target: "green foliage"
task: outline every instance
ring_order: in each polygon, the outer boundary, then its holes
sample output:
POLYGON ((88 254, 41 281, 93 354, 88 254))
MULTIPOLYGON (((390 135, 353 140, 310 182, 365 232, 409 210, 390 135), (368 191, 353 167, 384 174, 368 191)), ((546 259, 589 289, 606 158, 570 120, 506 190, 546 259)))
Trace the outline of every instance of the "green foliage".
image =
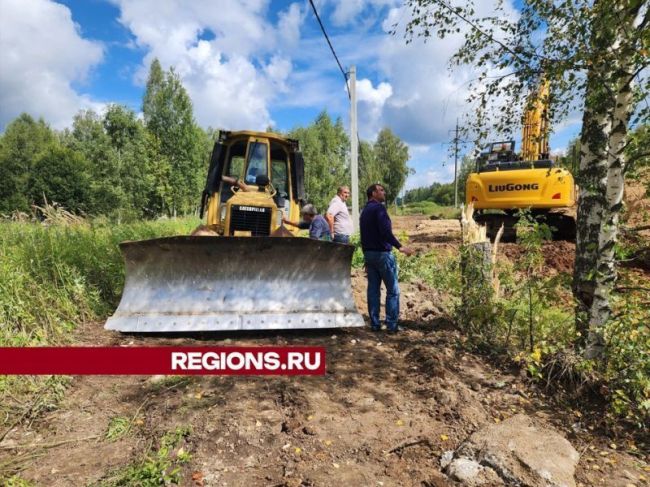
POLYGON ((347 155, 349 148, 349 140, 340 117, 333 123, 327 112, 323 111, 312 124, 306 127, 296 128, 289 132, 288 136, 299 140, 305 163, 305 190, 308 201, 314 204, 319 212, 324 212, 332 198, 336 193, 337 187, 343 184, 349 184, 349 167, 347 161, 347 155))
POLYGON ((191 433, 191 427, 178 427, 173 431, 166 433, 160 441, 158 450, 154 452, 148 451, 141 460, 111 475, 109 479, 102 481, 99 485, 106 487, 119 486, 150 487, 177 484, 181 482, 181 474, 182 466, 191 460, 191 454, 184 449, 181 445, 191 433))
POLYGON ((549 227, 523 212, 516 232, 523 252, 514 265, 507 262, 499 263, 497 269, 500 295, 495 294, 488 263, 483 252, 472 246, 466 246, 461 249, 460 261, 465 273, 459 273, 458 267, 448 269, 447 274, 457 273, 461 286, 453 286, 451 280, 443 289, 450 289, 457 293, 455 313, 459 325, 467 335, 467 344, 474 348, 505 353, 524 364, 532 375, 538 376, 545 357, 571 345, 575 338, 573 310, 571 305, 569 275, 544 276, 541 272, 544 264, 543 243, 551 236, 549 227))
POLYGON ((35 484, 16 475, 4 480, 0 479, 5 487, 33 487, 35 484))
POLYGON ((358 160, 359 166, 359 205, 361 209, 366 204, 367 198, 366 191, 369 186, 373 184, 382 183, 384 178, 383 172, 383 168, 377 158, 372 143, 365 141, 360 141, 359 148, 359 156, 358 160))
MULTIPOLYGON (((431 201, 417 201, 419 202, 409 203, 398 207, 396 211, 397 215, 425 215, 443 219, 458 219, 460 216, 460 210, 449 206, 441 206, 431 201)), ((392 210, 392 206, 388 209, 392 210)))
POLYGON ((428 202, 443 206, 452 206, 454 199, 454 188, 453 183, 441 183, 435 182, 427 187, 416 188, 405 192, 404 201, 406 204, 428 202))
POLYGON ((187 233, 199 223, 193 219, 163 220, 126 225, 109 226, 99 222, 92 224, 43 226, 39 224, 6 222, 0 222, 0 273, 4 277, 0 282, 0 344, 4 346, 18 346, 57 343, 80 321, 103 318, 116 306, 123 284, 123 263, 118 246, 118 242, 187 233))
POLYGON ((87 162, 79 153, 57 145, 50 145, 40 156, 35 159, 30 179, 28 192, 30 200, 42 206, 48 202, 55 202, 75 212, 84 212, 88 210, 89 197, 90 168, 87 162))
POLYGON ((160 181, 168 186, 167 200, 164 204, 171 214, 181 213, 185 214, 195 209, 205 176, 208 153, 205 142, 205 134, 194 122, 192 102, 177 73, 171 68, 164 73, 159 62, 156 58, 151 66, 143 102, 144 123, 159 145, 160 154, 170 164, 166 181, 160 181))
MULTIPOLYGON (((460 46, 449 61, 452 66, 472 65, 480 73, 470 84, 469 100, 474 107, 468 120, 478 137, 494 131, 506 135, 519 128, 522 113, 528 106, 530 89, 538 84, 542 71, 552 87, 549 115, 552 121, 567 117, 574 106, 585 99, 587 108, 598 110, 610 105, 620 89, 627 89, 635 74, 648 66, 646 25, 635 18, 644 16, 643 2, 602 3, 585 0, 558 3, 537 1, 523 2, 513 17, 509 5, 499 2, 493 3, 489 12, 476 8, 475 2, 467 2, 452 8, 445 2, 438 0, 409 0, 408 5, 412 15, 404 28, 407 42, 420 37, 427 39, 460 37, 460 46), (495 66, 509 74, 505 76, 493 76, 495 66), (496 99, 507 101, 495 106, 496 99)), ((630 101, 637 120, 648 120, 650 107, 642 101, 648 94, 650 83, 647 79, 641 79, 630 101)))
POLYGON ((82 110, 75 116, 72 128, 56 134, 41 119, 37 122, 24 113, 8 125, 5 133, 0 138, 0 213, 8 214, 14 211, 29 212, 32 204, 42 204, 45 200, 58 203, 71 212, 106 216, 119 222, 166 215, 191 214, 196 210, 207 169, 207 160, 214 137, 214 131, 204 132, 194 121, 191 101, 174 69, 163 72, 158 62, 154 61, 143 103, 145 124, 139 120, 133 111, 121 105, 110 105, 102 117, 91 110, 82 110))
POLYGON ((115 417, 111 418, 105 436, 107 440, 111 441, 115 441, 121 438, 127 434, 131 429, 132 424, 130 419, 126 417, 120 416, 115 417))
MULTIPOLYGON (((422 281, 432 287, 440 290, 444 290, 447 296, 447 302, 443 303, 446 307, 450 309, 454 307, 460 293, 461 282, 458 270, 459 266, 459 255, 433 250, 423 254, 418 254, 408 257, 400 253, 396 253, 399 267, 399 280, 406 282, 422 281)), ((400 237, 400 241, 407 242, 407 240, 400 237)))
MULTIPOLYGON (((647 149, 650 145, 650 126, 647 122, 638 125, 628 133, 629 138, 629 142, 625 149, 625 156, 627 161, 626 176, 632 179, 639 179, 650 167, 650 154, 648 154, 647 149)), ((560 166, 568 169, 577 176, 580 162, 580 140, 576 137, 569 142, 565 155, 559 158, 558 162, 560 166)))
MULTIPOLYGON (((305 162, 305 187, 308 199, 323 213, 340 185, 350 185, 349 150, 350 142, 340 118, 333 122, 325 110, 317 118, 310 126, 292 129, 286 136, 299 139, 305 162)), ((359 203, 362 208, 367 200, 365 191, 371 184, 382 183, 387 191, 387 203, 392 203, 403 186, 409 173, 406 163, 408 159, 408 147, 386 127, 379 134, 375 144, 360 140, 359 149, 359 203)))
MULTIPOLYGON (((408 43, 417 37, 430 38, 462 37, 460 46, 449 61, 454 66, 471 65, 479 74, 470 84, 468 102, 473 106, 468 121, 478 143, 488 132, 495 136, 510 136, 534 101, 529 95, 548 81, 550 92, 541 99, 551 123, 567 119, 575 106, 584 106, 580 139, 580 168, 576 180, 581 189, 577 225, 577 247, 574 271, 574 295, 578 309, 576 318, 580 331, 587 334, 585 354, 604 358, 603 325, 611 314, 610 298, 616 277, 613 248, 616 240, 616 227, 622 206, 616 192, 624 183, 624 173, 611 168, 626 169, 626 155, 632 166, 636 163, 630 157, 629 130, 639 124, 646 124, 650 116, 650 105, 646 102, 650 89, 650 78, 638 75, 649 67, 647 25, 648 20, 647 2, 595 2, 588 0, 564 2, 529 1, 518 4, 517 15, 511 15, 511 5, 504 2, 493 2, 488 12, 475 8, 474 1, 452 6, 441 0, 409 0, 411 15, 404 29, 408 43), (494 67, 506 74, 494 77, 494 67)), ((646 152, 647 144, 642 144, 640 156, 646 152)))
POLYGON ((352 260, 352 268, 362 268, 364 265, 364 259, 362 249, 361 247, 360 234, 356 233, 350 236, 350 244, 355 246, 355 249, 352 260))
POLYGON ((470 174, 475 171, 476 164, 474 160, 468 156, 464 156, 461 163, 458 174, 458 201, 459 205, 466 203, 466 186, 467 180, 470 174))
POLYGON ((160 207, 155 211, 151 209, 159 205, 160 195, 156 188, 156 178, 155 163, 157 152, 153 137, 136 117, 134 112, 120 105, 110 105, 102 119, 92 111, 80 112, 75 118, 72 132, 64 135, 63 141, 67 146, 83 155, 90 165, 91 170, 89 214, 109 216, 121 221, 160 214, 160 207))
MULTIPOLYGON (((629 144, 626 148, 626 155, 628 162, 628 174, 631 178, 638 179, 650 169, 650 153, 648 153, 648 147, 650 147, 650 124, 646 123, 636 127, 634 130, 629 133, 629 144)), ((648 194, 650 194, 650 186, 648 186, 648 194)), ((646 182, 650 185, 650 181, 646 182)))
POLYGON ((381 169, 381 181, 385 188, 386 192, 386 203, 390 204, 394 202, 402 188, 410 171, 407 165, 409 158, 408 147, 388 128, 384 128, 379 133, 373 148, 375 162, 381 169))
MULTIPOLYGON (((56 134, 42 120, 36 122, 25 113, 8 125, 6 133, 0 136, 0 181, 0 213, 9 214, 14 211, 28 212, 33 204, 42 204, 45 200, 58 203, 73 213, 107 217, 119 223, 145 218, 194 214, 198 206, 216 130, 203 131, 195 122, 191 100, 174 68, 164 71, 158 60, 153 60, 143 100, 144 121, 139 120, 133 110, 113 103, 102 116, 91 110, 82 110, 75 116, 72 128, 56 134)), ((334 120, 324 110, 310 126, 295 128, 286 135, 299 140, 306 163, 305 180, 307 198, 323 213, 340 185, 350 185, 349 140, 341 119, 334 120)), ((401 190, 408 175, 408 147, 386 127, 379 134, 374 144, 362 141, 359 147, 360 188, 359 200, 362 205, 366 202, 365 190, 370 184, 380 182, 386 186, 389 204, 401 190)))
POLYGON ((480 247, 476 245, 462 245, 460 252, 460 273, 461 281, 460 292, 461 298, 458 302, 455 312, 456 319, 460 327, 467 335, 468 340, 473 346, 493 348, 498 336, 497 330, 500 322, 498 315, 498 308, 495 302, 495 294, 492 284, 489 256, 484 254, 484 247, 480 247))
POLYGON ((570 139, 565 155, 561 156, 558 160, 558 165, 567 169, 572 172, 573 175, 577 175, 579 167, 580 159, 580 141, 577 137, 571 140, 570 139))
POLYGON ((22 211, 29 211, 31 202, 29 198, 29 182, 30 176, 33 172, 34 165, 41 155, 52 147, 57 145, 57 140, 55 134, 43 120, 36 121, 27 114, 22 114, 6 127, 4 134, 0 135, 0 186, 0 213, 9 213, 15 210, 22 211))
POLYGON ((544 357, 572 344, 575 338, 574 322, 571 305, 569 275, 545 276, 542 271, 545 263, 543 249, 543 243, 551 238, 551 231, 548 225, 535 219, 527 211, 522 211, 517 226, 517 238, 523 252, 512 268, 502 266, 499 275, 503 297, 498 303, 500 327, 499 338, 499 346, 526 363, 531 374, 538 375, 544 357), (565 303, 564 307, 558 304, 565 303))
POLYGON ((614 415, 624 417, 642 427, 650 418, 650 304, 638 294, 633 293, 619 298, 615 301, 616 314, 608 323, 605 330, 605 337, 607 345, 607 359, 604 372, 605 378, 609 384, 612 391, 611 400, 611 408, 614 415))

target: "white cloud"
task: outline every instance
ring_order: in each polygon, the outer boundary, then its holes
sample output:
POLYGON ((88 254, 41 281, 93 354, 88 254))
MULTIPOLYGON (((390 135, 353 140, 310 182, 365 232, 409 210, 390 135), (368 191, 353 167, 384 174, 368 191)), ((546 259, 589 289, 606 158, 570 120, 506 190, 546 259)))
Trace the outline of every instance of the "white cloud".
MULTIPOLYGON (((418 38, 407 44, 403 34, 404 27, 411 17, 410 8, 403 6, 383 10, 384 16, 382 23, 383 35, 369 35, 362 32, 355 36, 337 36, 334 41, 341 58, 357 64, 358 72, 374 68, 375 76, 389 85, 392 93, 379 103, 373 103, 359 106, 360 133, 365 135, 375 133, 376 127, 388 126, 404 140, 411 144, 432 144, 447 141, 450 137, 448 132, 459 118, 462 124, 463 115, 471 111, 466 102, 470 82, 478 76, 472 68, 455 68, 452 72, 448 68, 449 59, 463 43, 462 34, 439 40, 435 35, 425 42, 418 38), (396 26, 398 31, 396 35, 389 34, 396 26)), ((347 22, 352 23, 356 17, 353 12, 360 11, 367 12, 366 5, 381 3, 367 0, 362 7, 347 6, 347 22)), ((492 6, 487 2, 478 2, 477 9, 480 15, 488 14, 492 6)), ((517 12, 507 1, 504 8, 514 16, 517 12)), ((380 2, 386 6, 392 3, 388 2, 380 2)), ((364 22, 357 19, 357 24, 364 22)))
POLYGON ((360 14, 364 7, 364 0, 345 0, 336 2, 335 10, 331 16, 331 18, 335 25, 342 26, 350 23, 354 21, 356 17, 360 14))
POLYGON ((294 47, 300 38, 300 27, 304 16, 299 3, 292 4, 278 14, 276 26, 267 18, 268 2, 260 0, 222 0, 216 3, 210 0, 188 2, 179 0, 160 2, 156 0, 116 0, 120 8, 120 22, 133 32, 137 45, 148 50, 135 80, 144 84, 151 61, 157 57, 164 68, 174 66, 194 103, 195 116, 201 125, 233 129, 263 129, 273 123, 268 107, 278 96, 288 90, 287 81, 293 69, 292 62, 286 52, 294 47))
POLYGON ((360 20, 364 23, 372 22, 374 16, 378 14, 384 7, 397 5, 402 2, 399 0, 333 0, 334 10, 331 16, 331 21, 337 26, 344 26, 352 24, 360 20), (363 13, 366 18, 360 19, 363 13))
POLYGON ((306 12, 301 9, 300 4, 296 3, 292 3, 287 10, 280 13, 278 23, 278 28, 281 39, 284 41, 284 45, 288 45, 292 46, 296 45, 300 38, 300 27, 305 18, 306 12))
POLYGON ((361 79, 357 81, 357 97, 358 103, 357 108, 360 130, 360 136, 365 139, 375 139, 377 134, 383 126, 382 112, 387 99, 391 98, 393 91, 391 85, 386 82, 381 82, 375 89, 369 79, 361 79))
POLYGON ((0 129, 23 111, 35 117, 42 117, 57 129, 70 125, 74 114, 81 108, 101 109, 102 104, 92 100, 90 96, 78 93, 72 86, 72 82, 84 82, 92 68, 102 60, 103 48, 100 43, 83 39, 68 7, 45 0, 0 0, 0 129))

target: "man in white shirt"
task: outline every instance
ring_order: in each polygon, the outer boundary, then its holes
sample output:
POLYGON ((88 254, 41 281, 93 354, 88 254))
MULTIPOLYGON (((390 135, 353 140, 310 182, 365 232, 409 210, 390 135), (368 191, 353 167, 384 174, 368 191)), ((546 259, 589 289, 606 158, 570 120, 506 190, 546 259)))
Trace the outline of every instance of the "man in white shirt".
POLYGON ((346 186, 342 186, 338 188, 337 195, 331 201, 326 213, 326 218, 329 224, 333 241, 335 242, 348 244, 353 230, 353 225, 346 203, 347 200, 350 196, 350 189, 346 186))

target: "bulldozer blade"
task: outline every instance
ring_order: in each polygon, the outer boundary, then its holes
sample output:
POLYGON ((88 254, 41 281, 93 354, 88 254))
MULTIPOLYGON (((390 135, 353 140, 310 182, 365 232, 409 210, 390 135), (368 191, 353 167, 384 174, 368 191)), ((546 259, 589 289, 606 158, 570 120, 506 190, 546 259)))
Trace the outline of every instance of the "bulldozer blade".
POLYGON ((179 236, 141 241, 124 242, 120 245, 126 266, 126 280, 121 301, 113 316, 107 320, 105 328, 125 332, 174 332, 328 328, 363 326, 364 322, 357 310, 352 296, 350 270, 354 247, 330 242, 290 237, 227 237, 179 236))

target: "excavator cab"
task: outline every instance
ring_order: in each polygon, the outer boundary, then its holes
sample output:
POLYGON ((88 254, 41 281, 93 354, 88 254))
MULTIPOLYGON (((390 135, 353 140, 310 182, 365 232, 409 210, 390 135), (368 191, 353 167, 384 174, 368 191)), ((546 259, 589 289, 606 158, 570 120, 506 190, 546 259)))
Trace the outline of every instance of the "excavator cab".
POLYGON ((298 230, 291 231, 283 226, 282 219, 298 220, 301 206, 304 201, 304 165, 298 142, 275 134, 242 131, 220 133, 212 152, 200 204, 200 215, 205 221, 209 236, 177 236, 120 244, 126 267, 124 288, 119 307, 106 323, 106 328, 123 332, 177 332, 328 328, 363 326, 364 322, 357 310, 352 296, 350 271, 354 246, 294 237, 298 230))
POLYGON ((515 142, 511 140, 511 141, 491 143, 488 147, 486 153, 487 158, 486 162, 490 164, 501 162, 510 162, 518 159, 515 153, 515 142))

